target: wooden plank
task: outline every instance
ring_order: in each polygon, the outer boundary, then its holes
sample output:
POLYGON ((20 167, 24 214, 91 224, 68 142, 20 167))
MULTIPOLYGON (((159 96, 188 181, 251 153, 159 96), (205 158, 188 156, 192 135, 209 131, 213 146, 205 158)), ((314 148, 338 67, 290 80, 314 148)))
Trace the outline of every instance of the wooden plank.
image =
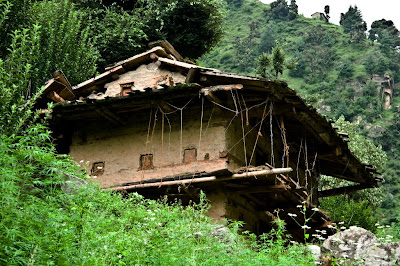
POLYGON ((184 59, 183 58, 175 49, 167 40, 164 40, 160 41, 151 42, 148 47, 152 48, 158 46, 159 46, 165 49, 166 52, 174 56, 178 61, 182 61, 183 63, 184 59))
POLYGON ((89 92, 85 89, 92 87, 96 87, 96 85, 102 84, 107 82, 114 77, 116 73, 117 74, 124 72, 124 68, 122 66, 118 66, 97 76, 93 78, 83 82, 74 87, 74 91, 78 93, 78 94, 84 91, 89 92))
POLYGON ((241 194, 245 194, 262 193, 278 193, 284 191, 289 192, 287 193, 298 191, 304 191, 307 189, 305 188, 292 189, 289 185, 285 185, 281 184, 282 185, 257 186, 255 187, 242 188, 238 188, 228 189, 227 191, 233 192, 241 194))
POLYGON ((228 85, 221 85, 206 87, 201 89, 200 92, 205 94, 206 95, 210 92, 222 91, 239 90, 243 89, 243 85, 241 84, 230 84, 228 85))
POLYGON ((217 180, 218 179, 214 176, 210 176, 212 177, 205 177, 189 179, 182 180, 168 181, 164 182, 148 183, 135 185, 127 186, 123 186, 111 188, 108 189, 110 190, 116 191, 123 190, 127 190, 140 189, 154 187, 158 187, 176 185, 190 184, 195 183, 208 182, 217 180))
POLYGON ((293 169, 291 168, 272 168, 274 169, 261 170, 259 171, 247 172, 239 174, 233 174, 232 177, 231 177, 225 180, 236 179, 252 177, 265 176, 269 175, 280 174, 289 173, 293 171, 293 169))
POLYGON ((138 66, 146 62, 148 62, 152 61, 150 57, 151 53, 155 53, 159 56, 162 56, 167 57, 168 55, 165 50, 161 47, 157 46, 145 52, 131 57, 125 60, 121 61, 118 62, 104 69, 107 71, 119 66, 123 66, 125 69, 125 66, 132 67, 138 66))
POLYGON ((195 67, 189 69, 185 80, 185 83, 193 83, 198 82, 199 78, 199 68, 195 67))
POLYGON ((58 103, 61 102, 65 102, 65 100, 59 95, 54 91, 52 91, 48 93, 47 96, 49 98, 58 103))
POLYGON ((192 178, 188 179, 171 181, 161 182, 149 183, 127 186, 122 186, 109 189, 113 190, 124 190, 139 189, 143 188, 163 186, 178 185, 185 184, 198 183, 216 181, 227 181, 237 179, 246 178, 250 178, 259 176, 274 175, 272 174, 292 172, 292 168, 277 168, 275 169, 258 171, 240 174, 235 174, 229 177, 221 178, 216 178, 215 176, 209 177, 192 178))
POLYGON ((373 186, 369 184, 360 184, 358 185, 348 186, 337 188, 330 189, 321 191, 318 192, 318 196, 321 197, 326 197, 339 195, 343 194, 360 190, 368 188, 373 188, 373 186))

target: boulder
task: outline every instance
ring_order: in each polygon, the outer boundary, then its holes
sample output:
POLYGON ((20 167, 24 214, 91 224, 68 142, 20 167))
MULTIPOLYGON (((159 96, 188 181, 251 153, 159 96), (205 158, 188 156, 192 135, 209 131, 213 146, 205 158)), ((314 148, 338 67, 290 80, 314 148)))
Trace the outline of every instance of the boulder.
POLYGON ((363 265, 400 265, 400 243, 383 243, 372 233, 360 227, 353 226, 348 229, 337 233, 327 238, 323 243, 322 250, 324 254, 329 254, 338 259, 346 265, 350 265, 356 263, 363 265))
POLYGON ((62 185, 61 187, 64 193, 68 194, 72 194, 76 192, 79 188, 88 184, 89 183, 85 180, 68 173, 62 173, 67 177, 65 181, 62 185))

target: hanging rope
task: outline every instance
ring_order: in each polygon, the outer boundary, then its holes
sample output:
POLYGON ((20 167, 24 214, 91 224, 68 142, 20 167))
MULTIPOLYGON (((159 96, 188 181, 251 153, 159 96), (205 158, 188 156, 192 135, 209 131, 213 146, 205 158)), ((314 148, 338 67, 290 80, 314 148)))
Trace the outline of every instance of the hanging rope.
POLYGON ((273 102, 271 102, 270 107, 269 113, 270 117, 270 136, 271 152, 271 164, 274 168, 275 166, 274 152, 273 143, 273 127, 272 118, 273 106, 273 102))
POLYGON ((148 126, 147 136, 145 146, 145 152, 147 155, 148 151, 147 146, 148 148, 150 134, 151 126, 152 119, 153 109, 151 109, 149 121, 148 126))
POLYGON ((262 125, 266 116, 266 111, 268 104, 268 99, 267 101, 264 108, 262 119, 258 130, 256 139, 253 149, 250 159, 250 163, 251 163, 255 152, 259 137, 261 135, 261 131, 262 125))
MULTIPOLYGON (((239 103, 240 111, 241 121, 242 131, 242 135, 244 154, 245 164, 246 168, 246 172, 247 172, 248 166, 247 154, 246 143, 246 138, 244 124, 242 108, 240 102, 239 103)), ((236 90, 237 97, 239 98, 238 92, 236 90)), ((233 94, 232 95, 233 97, 233 94)))
MULTIPOLYGON (((275 117, 278 127, 279 128, 282 141, 283 144, 285 142, 285 138, 283 130, 280 125, 278 119, 275 117)), ((282 167, 284 167, 285 160, 286 154, 286 147, 287 146, 283 145, 283 151, 281 161, 282 159, 282 167)))
POLYGON ((300 186, 299 171, 299 166, 301 154, 301 152, 303 148, 303 137, 301 140, 301 144, 299 150, 297 161, 296 173, 297 177, 297 182, 298 186, 300 186))
POLYGON ((151 144, 151 152, 153 149, 153 139, 154 135, 157 122, 157 116, 158 110, 157 108, 154 116, 154 119, 152 133, 150 142, 151 144))
POLYGON ((201 115, 200 124, 200 133, 199 140, 198 149, 198 153, 200 153, 201 146, 202 136, 203 121, 204 111, 204 97, 202 97, 201 115))

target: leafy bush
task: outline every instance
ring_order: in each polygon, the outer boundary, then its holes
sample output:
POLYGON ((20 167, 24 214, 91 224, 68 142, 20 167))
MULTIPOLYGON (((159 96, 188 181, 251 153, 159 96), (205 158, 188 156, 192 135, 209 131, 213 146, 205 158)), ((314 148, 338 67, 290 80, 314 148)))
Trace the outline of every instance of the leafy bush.
POLYGON ((34 63, 38 70, 37 76, 33 85, 39 87, 49 78, 54 71, 61 70, 67 75, 69 80, 72 84, 76 84, 85 80, 93 76, 96 71, 96 64, 99 56, 94 39, 90 38, 90 28, 82 23, 84 19, 84 14, 75 9, 75 6, 67 0, 55 1, 46 0, 35 3, 32 7, 32 17, 33 23, 40 26, 40 33, 39 37, 40 41, 38 61, 34 63))
POLYGON ((200 1, 186 0, 170 0, 166 1, 162 0, 147 0, 147 18, 148 20, 146 33, 148 34, 150 40, 165 39, 169 40, 176 50, 185 57, 195 59, 203 55, 216 45, 221 38, 223 33, 224 1, 220 0, 204 0, 200 1))

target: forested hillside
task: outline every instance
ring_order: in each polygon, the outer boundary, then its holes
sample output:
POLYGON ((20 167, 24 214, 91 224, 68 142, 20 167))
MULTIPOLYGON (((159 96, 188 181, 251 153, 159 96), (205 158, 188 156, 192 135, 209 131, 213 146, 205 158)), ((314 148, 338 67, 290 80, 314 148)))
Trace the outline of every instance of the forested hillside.
MULTIPOLYGON (((400 78, 400 55, 398 48, 400 39, 398 31, 391 21, 383 20, 375 21, 367 39, 365 23, 362 19, 361 11, 356 7, 351 7, 347 10, 343 10, 341 25, 335 25, 323 20, 307 18, 297 14, 296 1, 287 1, 278 0, 269 5, 263 4, 256 0, 229 0, 226 21, 226 33, 223 39, 214 49, 199 60, 200 64, 231 72, 253 75, 258 75, 259 59, 263 53, 272 57, 274 48, 278 48, 284 53, 287 67, 278 78, 286 82, 322 113, 335 120, 341 116, 357 125, 356 130, 363 135, 373 140, 376 145, 381 145, 388 156, 388 164, 382 169, 385 182, 381 183, 384 189, 384 196, 380 210, 382 217, 388 222, 397 221, 400 211, 400 165, 397 158, 400 153, 400 143, 397 136, 400 130, 400 121, 399 110, 400 100, 398 91, 400 78), (381 82, 386 77, 391 83, 391 96, 386 96, 381 82), (385 107, 385 96, 390 98, 390 108, 385 107)), ((271 65, 271 70, 267 70, 266 77, 275 78, 271 65)), ((322 13, 327 11, 329 17, 329 6, 323 10, 314 10, 322 13)))

